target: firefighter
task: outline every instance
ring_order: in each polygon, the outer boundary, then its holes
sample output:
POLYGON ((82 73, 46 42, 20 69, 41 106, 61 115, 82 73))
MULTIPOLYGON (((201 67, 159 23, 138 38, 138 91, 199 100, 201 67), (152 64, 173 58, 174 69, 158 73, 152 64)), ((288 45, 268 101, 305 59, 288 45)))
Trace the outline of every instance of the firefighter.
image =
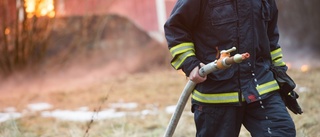
POLYGON ((277 25, 278 11, 275 0, 178 0, 169 18, 164 25, 165 34, 168 44, 169 50, 172 55, 171 65, 176 69, 182 69, 186 76, 191 80, 197 84, 192 94, 192 104, 191 109, 194 114, 197 137, 238 137, 242 123, 253 137, 279 136, 280 137, 292 137, 296 136, 296 132, 294 123, 283 102, 279 93, 279 86, 269 68, 273 65, 286 71, 287 67, 285 63, 282 59, 282 52, 281 48, 278 44, 279 34, 277 25), (210 63, 219 58, 221 50, 229 49, 236 46, 237 53, 250 53, 250 58, 239 64, 234 64, 230 68, 213 72, 204 77, 199 76, 198 71, 200 67, 204 64, 210 63))

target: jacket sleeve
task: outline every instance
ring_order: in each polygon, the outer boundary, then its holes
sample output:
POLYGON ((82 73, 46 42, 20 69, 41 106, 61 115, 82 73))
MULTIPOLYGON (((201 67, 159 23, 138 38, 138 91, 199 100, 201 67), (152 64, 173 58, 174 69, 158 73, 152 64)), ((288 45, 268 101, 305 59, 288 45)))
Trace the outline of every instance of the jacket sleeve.
POLYGON ((195 46, 193 42, 192 35, 192 29, 196 26, 199 19, 201 8, 201 4, 203 0, 178 0, 169 18, 164 25, 165 35, 168 43, 168 47, 172 56, 171 65, 176 69, 182 69, 188 77, 193 68, 199 65, 200 61, 196 58, 195 51, 195 46))
POLYGON ((278 11, 275 0, 272 0, 270 3, 271 9, 270 13, 272 14, 271 17, 271 19, 268 24, 268 35, 270 43, 271 55, 272 62, 274 66, 276 66, 280 67, 285 70, 287 70, 287 68, 286 64, 283 60, 283 57, 282 50, 279 44, 278 45, 279 37, 279 31, 277 25, 278 15, 278 11))

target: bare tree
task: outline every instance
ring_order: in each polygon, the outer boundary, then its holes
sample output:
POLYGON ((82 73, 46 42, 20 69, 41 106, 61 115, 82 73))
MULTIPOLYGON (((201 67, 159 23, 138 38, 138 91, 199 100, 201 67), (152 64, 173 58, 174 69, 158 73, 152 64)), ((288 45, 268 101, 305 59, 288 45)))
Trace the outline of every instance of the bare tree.
MULTIPOLYGON (((0 56, 0 71, 5 74, 9 74, 15 70, 20 69, 24 69, 31 65, 33 66, 39 64, 42 60, 44 56, 46 49, 47 45, 47 41, 51 27, 50 23, 54 19, 47 16, 38 16, 35 14, 27 13, 27 4, 25 4, 25 0, 19 0, 15 1, 7 0, 0 0, 0 8, 1 20, 0 24, 1 26, 0 30, 1 32, 0 37, 0 41, 1 45, 0 50, 2 56, 0 56)), ((39 5, 43 0, 36 0, 34 6, 36 11, 40 9, 39 5)))

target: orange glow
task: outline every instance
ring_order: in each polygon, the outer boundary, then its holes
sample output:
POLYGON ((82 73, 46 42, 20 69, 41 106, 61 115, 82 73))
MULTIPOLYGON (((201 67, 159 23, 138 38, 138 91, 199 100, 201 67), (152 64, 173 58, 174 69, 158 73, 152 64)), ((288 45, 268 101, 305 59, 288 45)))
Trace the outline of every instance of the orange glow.
POLYGON ((9 28, 5 28, 5 35, 11 34, 10 33, 10 29, 9 28))
POLYGON ((25 0, 25 4, 26 8, 27 16, 29 18, 33 17, 34 15, 38 17, 43 16, 47 16, 51 18, 55 16, 54 5, 54 1, 52 0, 25 0))
POLYGON ((307 65, 302 65, 301 67, 301 71, 304 72, 310 71, 309 70, 309 66, 307 65))
POLYGON ((286 65, 288 68, 289 69, 293 68, 292 67, 291 63, 286 63, 286 65))

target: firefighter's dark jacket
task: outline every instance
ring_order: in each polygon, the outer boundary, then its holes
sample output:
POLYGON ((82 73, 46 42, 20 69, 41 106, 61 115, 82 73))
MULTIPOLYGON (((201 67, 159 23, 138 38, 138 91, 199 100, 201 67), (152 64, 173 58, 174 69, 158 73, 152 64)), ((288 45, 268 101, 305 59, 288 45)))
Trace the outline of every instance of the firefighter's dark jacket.
POLYGON ((212 73, 207 76, 207 80, 198 84, 192 94, 192 99, 193 103, 208 105, 240 105, 242 101, 254 102, 265 98, 275 91, 280 89, 270 70, 270 65, 281 66, 286 70, 286 65, 282 58, 281 48, 278 44, 279 34, 277 26, 278 10, 274 0, 178 0, 169 18, 164 26, 166 39, 167 39, 169 49, 173 57, 171 63, 175 69, 182 69, 188 77, 192 70, 202 62, 206 64, 218 59, 220 51, 234 47, 238 50, 232 54, 249 52, 250 58, 239 64, 235 64, 225 70, 219 70, 212 73))

